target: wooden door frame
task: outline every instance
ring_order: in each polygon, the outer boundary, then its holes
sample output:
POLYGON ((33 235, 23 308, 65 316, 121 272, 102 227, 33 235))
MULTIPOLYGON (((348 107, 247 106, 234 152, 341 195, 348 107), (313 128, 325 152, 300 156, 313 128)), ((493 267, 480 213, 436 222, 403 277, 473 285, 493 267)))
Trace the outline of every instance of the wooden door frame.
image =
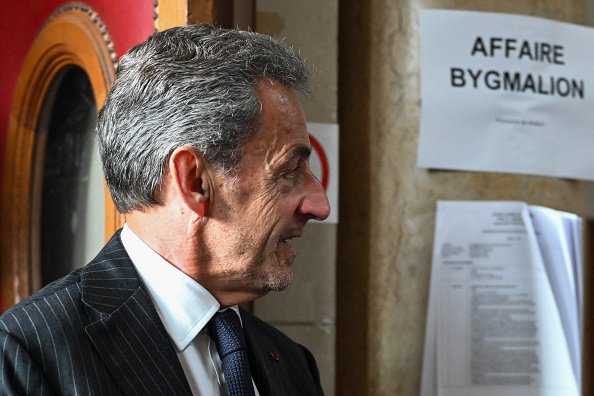
MULTIPOLYGON (((54 79, 66 66, 77 66, 84 70, 89 78, 98 108, 102 105, 114 79, 117 59, 107 30, 98 15, 90 8, 78 3, 71 3, 57 10, 48 20, 38 35, 28 53, 18 79, 9 122, 3 180, 2 209, 2 237, 0 270, 2 293, 2 310, 6 309, 34 292, 41 286, 39 263, 35 263, 32 257, 32 219, 33 201, 32 196, 34 177, 33 160, 43 104, 54 79)), ((106 234, 122 221, 106 190, 105 198, 106 224, 106 234)))

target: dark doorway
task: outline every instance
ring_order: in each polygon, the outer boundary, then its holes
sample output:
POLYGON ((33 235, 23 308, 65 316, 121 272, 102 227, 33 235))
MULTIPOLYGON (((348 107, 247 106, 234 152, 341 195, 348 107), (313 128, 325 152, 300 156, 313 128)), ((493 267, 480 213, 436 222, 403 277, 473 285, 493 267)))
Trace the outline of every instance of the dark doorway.
POLYGON ((103 182, 94 130, 97 109, 90 81, 84 70, 76 66, 67 66, 56 75, 45 98, 40 117, 34 156, 34 171, 32 181, 32 272, 37 274, 43 286, 75 269, 84 265, 99 251, 104 241, 104 203, 103 182))

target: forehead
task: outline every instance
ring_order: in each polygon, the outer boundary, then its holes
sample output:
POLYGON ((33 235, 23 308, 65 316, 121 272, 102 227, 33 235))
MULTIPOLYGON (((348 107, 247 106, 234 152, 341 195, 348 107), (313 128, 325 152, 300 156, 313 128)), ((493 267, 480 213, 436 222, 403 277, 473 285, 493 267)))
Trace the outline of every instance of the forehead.
POLYGON ((260 129, 255 136, 246 143, 244 157, 255 156, 268 161, 274 155, 298 151, 302 153, 310 148, 309 136, 307 130, 307 126, 303 110, 297 97, 293 91, 280 83, 268 80, 264 80, 255 85, 256 94, 261 104, 260 129))

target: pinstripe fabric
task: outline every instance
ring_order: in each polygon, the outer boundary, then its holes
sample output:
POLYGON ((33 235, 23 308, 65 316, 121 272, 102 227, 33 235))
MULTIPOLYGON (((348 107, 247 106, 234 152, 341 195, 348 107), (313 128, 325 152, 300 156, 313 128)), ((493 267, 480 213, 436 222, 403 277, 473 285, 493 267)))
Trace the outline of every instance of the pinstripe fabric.
POLYGON ((154 395, 191 395, 190 389, 169 338, 121 243, 118 232, 89 265, 48 286, 35 295, 6 311, 0 318, 0 371, 3 395, 50 395, 54 394, 75 395, 154 395))
MULTIPOLYGON (((85 267, 49 285, 39 292, 8 310, 0 318, 0 395, 191 395, 190 390, 173 346, 122 244, 118 231, 94 260, 85 267)), ((310 353, 275 329, 246 312, 242 311, 249 353, 254 365, 252 374, 261 395, 316 395, 321 393, 317 368, 310 353), (277 362, 269 356, 272 351, 282 356, 277 362)))

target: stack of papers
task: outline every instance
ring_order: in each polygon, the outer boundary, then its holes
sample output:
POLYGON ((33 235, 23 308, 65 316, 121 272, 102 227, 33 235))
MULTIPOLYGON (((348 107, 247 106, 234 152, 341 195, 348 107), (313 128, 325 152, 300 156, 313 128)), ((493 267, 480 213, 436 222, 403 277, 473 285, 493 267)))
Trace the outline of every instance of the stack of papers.
POLYGON ((582 320, 582 220, 576 215, 518 202, 486 202, 438 201, 424 357, 421 396, 497 396, 514 395, 580 396, 582 320))

